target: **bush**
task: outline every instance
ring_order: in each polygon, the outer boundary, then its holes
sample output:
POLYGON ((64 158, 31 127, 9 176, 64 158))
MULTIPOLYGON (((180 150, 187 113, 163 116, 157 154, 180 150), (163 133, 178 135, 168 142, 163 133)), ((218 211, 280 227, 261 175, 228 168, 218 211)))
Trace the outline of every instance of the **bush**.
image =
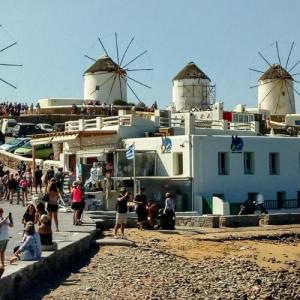
POLYGON ((115 99, 117 100, 113 100, 112 104, 113 102, 113 105, 118 105, 123 106, 127 105, 127 102, 123 100, 119 99, 115 99))

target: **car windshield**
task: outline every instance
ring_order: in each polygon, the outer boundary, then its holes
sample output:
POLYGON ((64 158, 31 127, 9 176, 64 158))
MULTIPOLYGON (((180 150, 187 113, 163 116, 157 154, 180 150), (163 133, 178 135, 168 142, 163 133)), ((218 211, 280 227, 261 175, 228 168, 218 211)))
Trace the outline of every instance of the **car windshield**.
POLYGON ((12 145, 16 145, 20 143, 22 141, 18 139, 15 139, 11 141, 7 144, 12 145))
POLYGON ((32 148, 31 142, 28 142, 21 147, 23 148, 27 148, 28 149, 32 148))

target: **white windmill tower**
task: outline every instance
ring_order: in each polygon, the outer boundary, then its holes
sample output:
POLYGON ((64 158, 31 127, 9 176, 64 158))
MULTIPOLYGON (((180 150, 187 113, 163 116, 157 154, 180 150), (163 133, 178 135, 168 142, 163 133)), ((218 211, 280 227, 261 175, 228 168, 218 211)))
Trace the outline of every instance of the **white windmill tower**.
POLYGON ((117 64, 108 56, 104 54, 91 66, 85 71, 84 76, 84 100, 94 100, 109 104, 114 100, 119 99, 127 101, 126 71, 117 64), (120 76, 115 75, 120 73, 120 76))
POLYGON ((271 65, 259 51, 258 53, 262 58, 269 66, 269 67, 265 72, 253 69, 249 69, 263 74, 261 76, 258 80, 258 84, 252 87, 258 87, 258 108, 269 111, 271 115, 277 115, 296 114, 294 91, 298 94, 298 91, 294 87, 294 82, 298 82, 292 77, 298 74, 291 74, 290 72, 298 65, 299 61, 295 64, 288 70, 288 64, 291 53, 294 44, 293 42, 284 68, 281 64, 279 52, 278 44, 276 40, 276 45, 277 53, 279 64, 275 64, 271 65))
POLYGON ((95 100, 103 103, 110 104, 115 100, 122 100, 127 102, 127 86, 140 103, 141 101, 137 94, 129 83, 129 81, 147 88, 151 88, 151 87, 135 79, 127 74, 131 72, 150 71, 154 70, 151 68, 130 68, 128 66, 135 62, 142 56, 148 52, 146 50, 136 56, 129 61, 125 63, 125 57, 133 43, 134 38, 131 38, 121 58, 119 56, 119 50, 117 33, 115 33, 115 44, 117 57, 115 62, 108 53, 103 43, 99 37, 98 40, 105 54, 104 54, 97 60, 87 55, 84 56, 95 62, 84 72, 84 100, 95 100))
POLYGON ((193 109, 200 110, 207 110, 212 105, 214 101, 215 85, 212 85, 209 77, 201 70, 197 66, 194 62, 189 62, 172 80, 173 85, 172 90, 172 103, 175 110, 177 112, 189 111, 193 109))

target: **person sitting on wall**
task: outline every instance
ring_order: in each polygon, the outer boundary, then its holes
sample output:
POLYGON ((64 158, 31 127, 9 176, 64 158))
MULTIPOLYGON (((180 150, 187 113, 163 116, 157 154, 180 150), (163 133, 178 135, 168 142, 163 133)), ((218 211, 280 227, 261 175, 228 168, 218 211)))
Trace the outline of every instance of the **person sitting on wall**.
POLYGON ((51 222, 49 217, 47 217, 49 216, 45 214, 40 217, 41 223, 38 228, 38 232, 40 236, 41 243, 41 247, 42 251, 52 251, 57 249, 57 244, 52 242, 52 235, 51 222))
POLYGON ((24 236, 20 246, 16 247, 15 246, 14 253, 15 255, 10 259, 10 263, 14 263, 18 260, 30 261, 34 260, 38 260, 41 256, 41 243, 39 234, 35 232, 34 223, 32 222, 28 222, 25 227, 24 232, 24 236))

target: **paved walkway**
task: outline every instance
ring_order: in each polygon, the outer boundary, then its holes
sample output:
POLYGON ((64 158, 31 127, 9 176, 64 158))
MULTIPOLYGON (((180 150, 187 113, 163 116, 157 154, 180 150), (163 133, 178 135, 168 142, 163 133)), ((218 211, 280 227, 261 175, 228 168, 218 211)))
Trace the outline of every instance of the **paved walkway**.
MULTIPOLYGON (((8 260, 12 256, 13 252, 13 248, 19 244, 22 238, 24 226, 21 222, 24 213, 26 209, 22 204, 17 205, 15 201, 13 205, 8 202, 7 200, 0 201, 0 205, 4 210, 4 217, 11 211, 14 223, 14 227, 10 228, 10 238, 7 249, 5 255, 5 259, 8 260)), ((81 226, 72 226, 72 213, 59 212, 58 214, 59 226, 60 232, 87 232, 91 230, 91 229, 95 229, 95 224, 91 224, 90 221, 91 221, 87 216, 83 215, 83 220, 84 224, 81 226)), ((54 232, 53 240, 60 240, 62 234, 54 232)), ((54 223, 51 229, 55 230, 54 223)), ((29 201, 31 199, 31 195, 30 197, 29 201)))

